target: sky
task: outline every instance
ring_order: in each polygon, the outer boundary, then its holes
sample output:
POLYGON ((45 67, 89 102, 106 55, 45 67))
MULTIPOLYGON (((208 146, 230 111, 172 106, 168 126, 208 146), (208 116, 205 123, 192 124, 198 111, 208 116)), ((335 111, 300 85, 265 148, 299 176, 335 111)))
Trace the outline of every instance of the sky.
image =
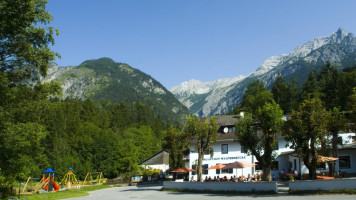
POLYGON ((125 63, 150 75, 168 89, 190 80, 211 81, 223 78, 231 78, 240 75, 248 75, 254 71, 269 57, 290 52, 295 48, 313 38, 331 34, 341 27, 350 33, 356 33, 356 1, 352 0, 258 0, 121 0, 48 0, 47 10, 53 15, 53 20, 50 25, 58 29, 61 33, 55 39, 55 44, 52 49, 62 55, 60 59, 56 59, 56 63, 61 66, 76 66, 87 60, 109 57, 116 62, 125 63))

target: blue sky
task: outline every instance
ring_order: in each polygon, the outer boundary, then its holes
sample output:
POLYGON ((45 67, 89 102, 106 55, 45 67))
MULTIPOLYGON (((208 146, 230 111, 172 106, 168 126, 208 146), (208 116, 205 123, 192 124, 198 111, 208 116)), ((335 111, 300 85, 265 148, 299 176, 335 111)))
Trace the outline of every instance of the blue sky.
POLYGON ((258 68, 263 61, 272 56, 290 52, 296 47, 315 37, 328 35, 334 32, 340 27, 351 33, 356 33, 356 1, 350 0, 331 1, 327 0, 271 0, 267 1, 243 0, 49 0, 47 8, 54 18, 51 25, 59 29, 61 34, 56 38, 56 43, 53 50, 61 54, 62 58, 55 61, 61 66, 76 66, 86 60, 108 57, 117 62, 123 62, 148 74, 160 82, 168 89, 181 83, 193 79, 204 81, 211 81, 223 78, 230 78, 240 75, 248 75, 258 68))

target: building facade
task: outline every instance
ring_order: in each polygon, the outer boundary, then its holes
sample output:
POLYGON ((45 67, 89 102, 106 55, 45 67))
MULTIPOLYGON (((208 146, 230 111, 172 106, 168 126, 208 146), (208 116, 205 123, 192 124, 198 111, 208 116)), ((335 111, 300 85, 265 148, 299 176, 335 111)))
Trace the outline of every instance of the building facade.
MULTIPOLYGON (((203 164, 203 169, 206 169, 217 164, 228 164, 236 161, 240 161, 257 164, 255 165, 257 166, 240 169, 203 170, 203 179, 206 177, 210 178, 227 176, 227 178, 243 176, 254 175, 261 173, 262 169, 259 167, 257 159, 253 156, 248 154, 245 148, 236 141, 235 133, 235 125, 240 116, 236 115, 225 115, 223 116, 216 116, 216 122, 218 125, 218 131, 219 137, 218 141, 212 144, 214 151, 212 158, 209 151, 204 155, 203 164)), ((280 172, 282 171, 286 172, 295 170, 302 176, 309 173, 301 158, 298 157, 290 147, 289 143, 281 136, 276 137, 279 144, 275 145, 274 154, 276 157, 272 167, 271 174, 272 178, 276 179, 280 178, 280 172)), ((336 170, 344 172, 348 176, 356 176, 356 141, 355 133, 344 133, 339 135, 341 141, 342 139, 342 145, 339 146, 339 161, 336 161, 336 170)), ((188 167, 195 169, 196 163, 197 165, 198 155, 192 146, 188 159, 189 161, 188 167)), ((318 166, 317 173, 328 172, 328 167, 326 163, 319 163, 318 166)), ((197 176, 194 172, 190 172, 190 180, 197 180, 197 176)))

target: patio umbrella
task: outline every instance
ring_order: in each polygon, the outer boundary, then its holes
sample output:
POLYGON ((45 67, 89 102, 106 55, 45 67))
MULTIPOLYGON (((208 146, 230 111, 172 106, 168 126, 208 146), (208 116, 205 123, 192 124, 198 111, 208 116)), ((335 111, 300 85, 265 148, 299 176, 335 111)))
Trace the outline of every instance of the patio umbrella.
POLYGON ((332 157, 328 157, 322 156, 319 155, 317 159, 317 162, 329 162, 339 160, 339 158, 332 157))
MULTIPOLYGON (((324 162, 324 163, 327 162, 333 162, 337 160, 339 160, 339 158, 332 157, 328 157, 319 155, 317 159, 317 162, 321 162, 319 163, 324 162)), ((319 173, 321 173, 321 167, 319 170, 319 173)))
POLYGON ((207 168, 207 170, 216 169, 221 169, 227 166, 228 165, 219 164, 217 164, 211 167, 207 168))
MULTIPOLYGON (((242 176, 243 174, 243 168, 251 167, 257 165, 255 164, 246 162, 240 161, 242 162, 236 161, 234 162, 229 164, 225 167, 222 169, 237 168, 235 169, 241 168, 242 170, 242 176)), ((237 177, 237 174, 236 175, 237 177)))
POLYGON ((177 172, 184 173, 194 171, 196 170, 185 167, 183 167, 172 171, 173 172, 177 172))

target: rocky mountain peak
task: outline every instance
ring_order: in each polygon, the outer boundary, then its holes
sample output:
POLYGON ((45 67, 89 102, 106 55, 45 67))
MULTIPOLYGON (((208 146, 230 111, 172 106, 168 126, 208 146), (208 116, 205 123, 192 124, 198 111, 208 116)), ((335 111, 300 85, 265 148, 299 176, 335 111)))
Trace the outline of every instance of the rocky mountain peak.
POLYGON ((274 56, 273 56, 264 61, 261 65, 256 71, 251 74, 253 75, 259 75, 271 70, 273 68, 279 65, 288 55, 289 54, 280 54, 282 55, 274 56))
POLYGON ((197 81, 191 82, 187 82, 171 89, 171 91, 182 103, 188 107, 191 112, 200 116, 208 116, 227 113, 241 101, 245 90, 250 82, 257 79, 265 83, 265 87, 270 87, 274 82, 279 72, 287 80, 292 80, 296 79, 297 84, 302 84, 310 72, 314 69, 319 69, 328 61, 335 65, 342 67, 354 65, 356 58, 356 37, 352 34, 341 28, 329 35, 312 39, 297 47, 289 54, 283 54, 270 57, 263 62, 258 69, 246 77, 233 79, 222 79, 210 82, 203 82, 197 81))
POLYGON ((342 37, 345 37, 350 34, 345 30, 343 28, 339 27, 339 29, 334 33, 332 34, 335 35, 342 37))

